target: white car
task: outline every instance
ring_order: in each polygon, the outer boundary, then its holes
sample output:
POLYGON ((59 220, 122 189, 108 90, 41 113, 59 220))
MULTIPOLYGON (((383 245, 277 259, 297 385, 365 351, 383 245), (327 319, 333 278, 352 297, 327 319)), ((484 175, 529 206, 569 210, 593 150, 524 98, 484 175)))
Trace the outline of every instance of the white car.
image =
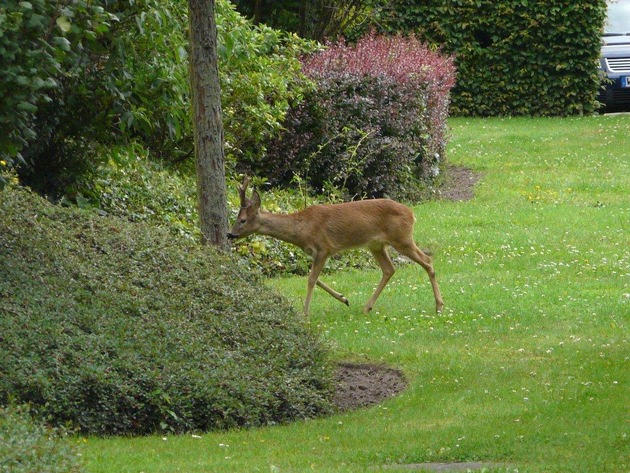
POLYGON ((603 83, 598 99, 607 110, 618 110, 623 109, 630 110, 630 0, 609 0, 607 18, 602 39, 602 51, 600 61, 600 67, 603 77, 608 78, 603 83))

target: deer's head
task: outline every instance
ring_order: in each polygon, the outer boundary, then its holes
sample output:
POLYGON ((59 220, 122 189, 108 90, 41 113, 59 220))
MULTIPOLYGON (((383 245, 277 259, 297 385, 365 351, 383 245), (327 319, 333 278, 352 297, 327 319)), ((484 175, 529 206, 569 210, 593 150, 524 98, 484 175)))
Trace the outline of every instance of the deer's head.
POLYGON ((259 213, 261 202, 260 197, 257 191, 253 191, 251 199, 247 198, 246 193, 249 182, 249 177, 245 175, 243 185, 238 187, 240 198, 240 209, 236 220, 230 231, 227 235, 229 239, 234 239, 243 238, 257 231, 260 227, 260 218, 259 213))

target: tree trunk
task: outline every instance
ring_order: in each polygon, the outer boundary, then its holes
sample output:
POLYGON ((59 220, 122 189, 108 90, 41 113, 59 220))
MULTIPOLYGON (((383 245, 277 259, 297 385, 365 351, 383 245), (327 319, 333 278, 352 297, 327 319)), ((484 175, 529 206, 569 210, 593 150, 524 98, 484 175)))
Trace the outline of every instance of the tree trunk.
POLYGON ((193 107, 193 121, 197 179, 198 205, 201 232, 203 242, 215 245, 223 249, 227 249, 227 239, 228 227, 225 170, 224 141, 218 69, 217 36, 214 0, 188 0, 189 9, 191 94, 193 107))
POLYGON ((260 24, 262 20, 263 4, 263 0, 255 0, 254 2, 254 6, 253 23, 256 25, 260 24))

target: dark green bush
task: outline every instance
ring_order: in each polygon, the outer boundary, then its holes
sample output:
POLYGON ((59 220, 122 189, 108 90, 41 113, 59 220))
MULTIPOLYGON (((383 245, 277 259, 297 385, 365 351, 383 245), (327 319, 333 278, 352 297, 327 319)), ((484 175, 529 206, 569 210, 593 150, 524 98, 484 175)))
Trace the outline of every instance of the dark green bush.
POLYGON ((78 473, 84 471, 76 448, 67 437, 67 431, 63 428, 50 428, 32 418, 28 408, 24 406, 11 406, 4 408, 0 408, 0 471, 15 473, 78 473))
POLYGON ((374 26, 390 32, 415 32, 428 41, 442 46, 456 57, 458 80, 453 92, 451 113, 462 115, 501 116, 506 115, 562 116, 592 113, 600 108, 596 99, 600 84, 598 65, 601 43, 600 38, 606 11, 606 0, 520 0, 432 0, 420 3, 415 0, 397 0, 384 3, 374 18, 374 26))
POLYGON ((278 295, 266 289, 233 259, 164 231, 52 205, 19 188, 10 187, 0 194, 0 327, 0 405, 12 400, 31 403, 37 413, 59 424, 69 421, 82 431, 96 433, 145 433, 158 430, 185 431, 260 425, 319 415, 330 410, 331 381, 322 344, 293 309, 278 295))
POLYGON ((301 104, 291 110, 285 124, 286 130, 270 148, 265 166, 254 171, 266 175, 274 184, 287 183, 297 175, 319 192, 329 185, 344 189, 350 196, 418 198, 418 182, 427 182, 438 173, 444 158, 449 90, 454 80, 454 70, 450 59, 430 50, 414 38, 366 36, 352 47, 339 43, 306 59, 303 70, 318 86, 301 104))

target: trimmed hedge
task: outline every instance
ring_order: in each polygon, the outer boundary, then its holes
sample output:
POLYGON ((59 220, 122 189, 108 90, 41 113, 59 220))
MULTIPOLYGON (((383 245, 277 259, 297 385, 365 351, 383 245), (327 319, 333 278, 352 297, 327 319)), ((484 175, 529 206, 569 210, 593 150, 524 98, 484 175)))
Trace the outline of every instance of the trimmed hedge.
POLYGON ((319 192, 329 185, 342 188, 349 196, 417 198, 418 179, 428 181, 438 173, 444 157, 449 96, 449 91, 455 79, 452 59, 433 51, 415 38, 387 37, 369 34, 354 45, 334 44, 324 51, 304 59, 304 73, 316 83, 316 89, 299 105, 291 109, 285 123, 286 131, 269 149, 265 167, 255 171, 266 175, 273 184, 287 184, 297 175, 319 192))
POLYGON ((276 423, 329 413, 332 388, 331 373, 322 343, 283 298, 265 288, 233 259, 162 230, 52 205, 23 189, 10 186, 0 193, 0 401, 1 406, 11 401, 30 403, 35 411, 59 425, 69 421, 83 432, 102 434, 206 430, 276 423))
POLYGON ((601 82, 598 72, 602 28, 606 12, 606 0, 519 0, 433 0, 419 4, 414 0, 396 0, 383 7, 374 24, 391 32, 415 32, 427 41, 444 46, 447 52, 455 53, 459 79, 453 90, 451 113, 461 115, 500 116, 509 115, 560 116, 591 113, 599 109, 596 99, 601 82))

